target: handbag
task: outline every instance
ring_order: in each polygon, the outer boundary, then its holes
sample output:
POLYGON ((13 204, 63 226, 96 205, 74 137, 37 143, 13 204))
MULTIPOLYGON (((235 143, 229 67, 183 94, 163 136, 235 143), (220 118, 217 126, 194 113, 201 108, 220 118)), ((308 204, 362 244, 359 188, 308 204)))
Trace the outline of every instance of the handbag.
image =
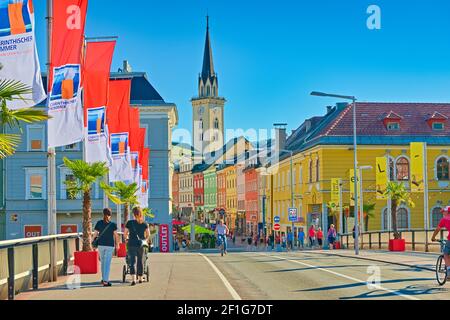
POLYGON ((147 247, 148 247, 148 243, 147 240, 144 239, 144 240, 141 239, 138 234, 135 227, 135 223, 133 223, 133 229, 136 234, 137 237, 140 242, 140 248, 147 247))
POLYGON ((112 223, 109 223, 99 235, 97 238, 96 236, 92 242, 92 247, 94 248, 98 248, 98 246, 99 240, 102 236, 112 223))

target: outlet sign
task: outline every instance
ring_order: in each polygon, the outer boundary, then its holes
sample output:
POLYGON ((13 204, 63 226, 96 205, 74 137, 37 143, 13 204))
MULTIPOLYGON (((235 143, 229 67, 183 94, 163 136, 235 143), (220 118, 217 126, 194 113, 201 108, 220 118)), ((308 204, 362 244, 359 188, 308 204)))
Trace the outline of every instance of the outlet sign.
POLYGON ((170 251, 170 237, 169 239, 170 234, 169 229, 169 225, 160 225, 159 230, 159 240, 160 252, 163 253, 169 253, 170 251))
POLYGON ((24 229, 24 237, 27 238, 31 238, 42 237, 43 229, 44 228, 40 225, 35 225, 37 226, 25 226, 24 229))

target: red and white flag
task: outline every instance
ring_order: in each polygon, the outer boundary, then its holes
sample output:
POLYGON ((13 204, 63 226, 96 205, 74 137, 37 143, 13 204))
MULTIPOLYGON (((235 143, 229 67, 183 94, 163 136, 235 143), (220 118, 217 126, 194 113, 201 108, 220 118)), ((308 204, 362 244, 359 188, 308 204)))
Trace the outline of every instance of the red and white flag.
POLYGON ((48 77, 49 90, 48 101, 48 114, 52 117, 48 122, 48 147, 60 147, 80 142, 83 138, 83 111, 81 94, 83 85, 82 64, 82 57, 84 34, 86 19, 88 0, 51 0, 53 5, 53 14, 51 34, 51 50, 50 73, 48 77))

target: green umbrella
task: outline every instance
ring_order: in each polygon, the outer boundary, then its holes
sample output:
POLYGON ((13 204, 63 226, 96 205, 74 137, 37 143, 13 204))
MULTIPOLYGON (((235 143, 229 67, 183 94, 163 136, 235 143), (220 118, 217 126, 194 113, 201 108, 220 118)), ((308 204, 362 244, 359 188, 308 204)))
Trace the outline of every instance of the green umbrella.
MULTIPOLYGON (((195 225, 195 234, 206 234, 213 235, 216 234, 212 231, 203 227, 195 225)), ((183 226, 182 230, 189 233, 190 235, 191 231, 191 225, 188 225, 184 227, 183 226)))

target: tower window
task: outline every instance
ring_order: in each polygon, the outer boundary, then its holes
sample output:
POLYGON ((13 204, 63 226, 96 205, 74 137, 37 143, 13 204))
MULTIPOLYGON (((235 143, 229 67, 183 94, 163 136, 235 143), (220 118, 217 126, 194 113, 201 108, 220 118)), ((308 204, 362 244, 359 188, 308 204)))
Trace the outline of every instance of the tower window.
POLYGON ((216 118, 214 122, 214 127, 215 129, 219 129, 219 120, 216 118))
POLYGON ((207 94, 205 94, 209 97, 211 92, 210 87, 208 84, 207 89, 207 94))

